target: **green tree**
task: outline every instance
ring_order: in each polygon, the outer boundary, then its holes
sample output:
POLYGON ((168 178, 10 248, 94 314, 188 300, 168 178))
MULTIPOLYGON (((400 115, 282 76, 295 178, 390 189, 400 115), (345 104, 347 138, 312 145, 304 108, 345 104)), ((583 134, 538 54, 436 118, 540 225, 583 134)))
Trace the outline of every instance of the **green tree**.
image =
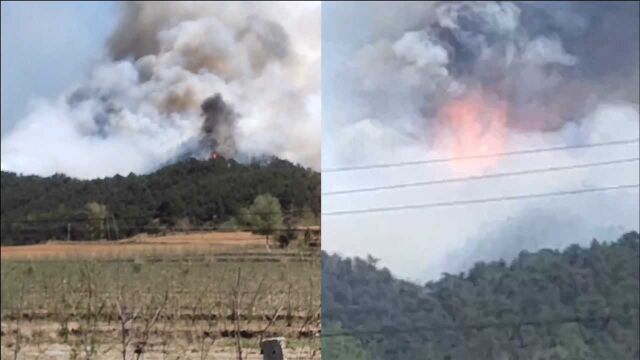
POLYGON ((282 226, 283 219, 281 206, 279 200, 270 194, 266 193, 257 196, 254 200, 253 204, 249 207, 248 211, 241 211, 240 213, 242 217, 244 217, 255 232, 266 236, 266 241, 267 249, 269 246, 269 235, 272 235, 276 230, 282 226))
POLYGON ((393 278, 390 271, 376 268, 376 259, 343 259, 336 255, 322 254, 322 304, 323 334, 328 334, 331 324, 338 324, 351 338, 340 344, 342 336, 326 336, 323 354, 330 358, 352 359, 359 355, 343 356, 348 350, 336 350, 350 347, 350 342, 358 341, 369 359, 399 360, 408 359, 586 359, 637 359, 640 352, 638 340, 639 329, 637 313, 640 300, 640 234, 631 231, 612 243, 593 243, 590 247, 570 246, 564 250, 543 250, 533 253, 523 252, 509 263, 502 261, 478 263, 468 272, 457 275, 444 274, 440 280, 429 282, 424 286, 393 278), (396 332, 392 329, 412 328, 415 324, 424 324, 434 330, 396 332), (384 336, 374 336, 365 330, 385 330, 384 336))
POLYGON ((231 217, 230 219, 220 224, 219 229, 223 231, 236 231, 240 229, 240 225, 238 221, 235 217, 231 217))
MULTIPOLYGON (((362 345, 360 340, 354 337, 344 334, 346 335, 334 336, 329 336, 323 337, 322 341, 323 357, 338 360, 365 360, 369 358, 366 351, 362 345)), ((323 326, 323 330, 328 334, 342 333, 344 331, 339 324, 329 324, 327 327, 323 326)))
POLYGON ((118 175, 101 179, 87 180, 74 179, 60 174, 48 177, 26 176, 1 171, 0 191, 2 202, 0 241, 4 244, 25 244, 67 238, 70 223, 70 238, 79 240, 91 238, 91 227, 88 219, 86 205, 91 202, 105 205, 109 213, 101 235, 123 237, 130 237, 142 232, 153 232, 162 228, 176 228, 180 219, 187 218, 192 226, 205 227, 213 223, 218 226, 235 215, 239 227, 249 227, 250 223, 243 223, 239 208, 248 210, 257 195, 268 193, 276 197, 284 209, 310 209, 308 222, 313 222, 311 215, 320 213, 320 173, 283 160, 269 159, 251 165, 239 163, 233 160, 212 162, 186 159, 143 175, 130 174, 125 177, 118 175), (60 204, 64 204, 64 209, 59 209, 60 204), (115 224, 118 228, 116 236, 115 224))
POLYGON ((91 202, 86 204, 85 209, 86 214, 89 221, 90 235, 92 239, 102 239, 106 237, 106 224, 108 213, 106 205, 101 204, 97 202, 91 202))

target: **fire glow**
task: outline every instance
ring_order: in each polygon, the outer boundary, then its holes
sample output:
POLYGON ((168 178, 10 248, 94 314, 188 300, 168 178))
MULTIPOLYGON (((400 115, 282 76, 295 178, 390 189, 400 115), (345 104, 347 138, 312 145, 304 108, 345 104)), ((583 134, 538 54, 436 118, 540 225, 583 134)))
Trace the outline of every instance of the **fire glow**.
MULTIPOLYGON (((439 132, 437 138, 436 149, 447 157, 455 158, 476 156, 504 152, 506 140, 507 106, 503 101, 490 101, 479 92, 474 92, 463 97, 455 99, 446 104, 439 110, 438 115, 439 132)), ((472 174, 483 172, 496 166, 499 159, 495 158, 488 158, 451 161, 451 167, 455 173, 472 174)))

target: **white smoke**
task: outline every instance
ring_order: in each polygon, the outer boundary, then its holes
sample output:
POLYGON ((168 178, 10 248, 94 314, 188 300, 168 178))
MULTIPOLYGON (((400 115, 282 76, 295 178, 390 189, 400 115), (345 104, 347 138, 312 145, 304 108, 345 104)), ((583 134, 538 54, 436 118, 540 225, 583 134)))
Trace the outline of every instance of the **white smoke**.
POLYGON ((108 44, 109 56, 95 66, 87 80, 53 101, 35 102, 27 116, 18 122, 14 130, 2 138, 2 170, 49 176, 56 172, 82 178, 92 178, 132 172, 145 173, 185 155, 202 155, 212 149, 199 149, 205 117, 200 106, 206 99, 219 94, 226 105, 233 110, 235 124, 228 123, 211 133, 222 138, 215 150, 226 156, 246 158, 272 155, 315 168, 320 168, 320 9, 318 4, 286 3, 212 3, 143 2, 123 4, 121 19, 108 44))
POLYGON ((480 90, 488 96, 495 96, 507 102, 510 109, 508 127, 521 131, 556 131, 567 122, 579 121, 594 110, 602 102, 623 101, 638 104, 638 4, 546 4, 495 2, 443 2, 426 4, 399 3, 393 5, 398 16, 381 4, 351 5, 366 19, 345 29, 367 33, 365 41, 347 45, 349 38, 341 42, 342 47, 353 46, 352 53, 338 76, 342 87, 350 91, 349 103, 359 103, 358 110, 344 109, 341 116, 351 123, 364 117, 377 118, 383 126, 416 134, 432 132, 437 111, 453 97, 480 90))
MULTIPOLYGON (((508 151, 632 139, 640 135, 638 60, 638 3, 464 2, 421 3, 401 2, 392 5, 377 3, 326 4, 323 9, 323 43, 323 52, 334 54, 323 61, 323 112, 330 115, 323 118, 323 168, 404 162, 453 156, 434 144, 442 132, 438 118, 439 109, 461 96, 478 91, 508 105, 502 151, 508 151), (358 19, 348 23, 337 23, 342 18, 358 19)), ((592 238, 615 240, 623 231, 638 230, 640 213, 637 188, 620 191, 528 200, 400 211, 323 217, 323 250, 351 256, 373 255, 400 277, 421 280, 437 279, 441 272, 466 271, 474 261, 509 260, 523 249, 536 250, 542 247, 560 248, 572 243, 588 244, 592 238)), ((638 162, 571 171, 333 196, 322 196, 323 213, 551 192, 639 183, 638 162)), ((450 163, 433 164, 354 171, 322 173, 323 192, 391 185, 458 177, 450 163)), ((508 172, 638 157, 638 144, 503 158, 483 172, 508 172)))

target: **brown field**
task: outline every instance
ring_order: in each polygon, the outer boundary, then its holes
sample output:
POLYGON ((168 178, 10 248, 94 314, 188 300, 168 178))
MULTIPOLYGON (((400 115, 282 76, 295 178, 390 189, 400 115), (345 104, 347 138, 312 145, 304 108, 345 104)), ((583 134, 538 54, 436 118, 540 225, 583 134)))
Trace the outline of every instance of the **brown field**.
POLYGON ((117 241, 76 241, 72 242, 52 241, 42 244, 19 246, 6 246, 0 247, 0 260, 29 260, 82 259, 134 258, 142 256, 158 256, 204 254, 231 251, 242 251, 266 248, 265 236, 246 232, 198 232, 185 234, 174 234, 159 236, 140 235, 130 238, 117 241))
MULTIPOLYGON (((64 360, 73 359, 75 355, 73 348, 69 345, 57 344, 49 347, 45 350, 40 346, 33 346, 25 347, 17 359, 59 360, 64 360)), ((140 359, 153 360, 178 359, 187 360, 201 360, 202 358, 198 350, 187 347, 177 347, 168 349, 169 352, 181 353, 180 357, 169 355, 163 350, 146 352, 144 357, 141 356, 140 359)), ((219 347, 210 351, 208 355, 208 359, 222 360, 238 360, 233 348, 230 344, 225 347, 219 347)), ((320 355, 312 349, 295 349, 286 348, 285 353, 286 359, 320 359, 320 355)), ((122 358, 118 348, 112 346, 102 346, 97 350, 99 355, 94 359, 115 360, 121 360, 122 358)), ((258 348, 253 349, 246 349, 243 353, 243 359, 248 360, 263 360, 263 356, 258 348)), ((13 354, 10 348, 2 347, 0 360, 13 360, 13 354)), ((78 358, 85 359, 81 354, 78 358)))
POLYGON ((264 236, 243 232, 193 232, 158 236, 142 235, 119 241, 64 242, 52 241, 43 244, 0 248, 2 276, 1 359, 123 359, 122 350, 127 349, 126 359, 237 359, 238 341, 242 349, 243 359, 262 359, 259 350, 260 338, 283 336, 287 339, 287 359, 320 359, 320 258, 318 249, 302 248, 295 243, 289 249, 267 248, 264 236))

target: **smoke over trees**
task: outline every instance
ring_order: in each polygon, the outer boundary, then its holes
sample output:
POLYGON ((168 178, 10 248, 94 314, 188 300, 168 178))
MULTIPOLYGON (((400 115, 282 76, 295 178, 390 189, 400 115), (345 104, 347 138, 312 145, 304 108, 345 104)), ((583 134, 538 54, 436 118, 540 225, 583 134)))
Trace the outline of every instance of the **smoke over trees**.
POLYGON ((640 350, 638 345, 639 267, 639 238, 637 232, 628 232, 609 244, 594 240, 587 248, 573 245, 561 251, 545 249, 534 253, 523 251, 512 261, 479 262, 459 274, 447 274, 422 286, 393 278, 387 269, 379 269, 373 264, 361 259, 342 258, 336 255, 323 257, 322 304, 324 347, 339 355, 351 354, 353 358, 380 359, 540 359, 544 358, 571 359, 637 359, 640 350))
MULTIPOLYGON (((373 164, 408 164, 423 160, 450 158, 633 139, 640 135, 639 96, 639 6, 637 2, 402 2, 390 4, 372 3, 323 4, 323 53, 334 54, 323 61, 323 167, 336 168, 373 164)), ((516 256, 519 247, 539 249, 534 240, 551 233, 564 233, 567 225, 598 237, 638 229, 638 190, 632 190, 563 198, 505 202, 485 205, 377 213, 327 218, 325 225, 332 229, 323 244, 325 250, 347 255, 373 254, 402 278, 431 279, 442 271, 454 271, 470 262, 516 256), (520 228, 509 224, 526 227, 528 236, 511 236, 520 228), (388 240, 401 237, 403 248, 388 240), (455 265, 452 257, 465 260, 455 265)), ((491 179, 322 197, 325 211, 380 208, 571 190, 592 187, 639 183, 637 162, 624 165, 514 177, 509 180, 491 179)), ((455 161, 323 174, 323 192, 393 185, 578 164, 638 156, 638 144, 566 151, 465 161, 455 161)), ((542 245, 558 247, 566 245, 567 238, 560 236, 542 245)))
POLYGON ((246 159, 253 157, 277 156, 315 168, 319 168, 320 30, 318 5, 292 4, 273 4, 132 2, 123 4, 119 22, 106 45, 107 56, 96 64, 85 81, 53 101, 41 101, 2 139, 3 170, 48 175, 58 172, 85 178, 108 175, 147 172, 181 157, 209 155, 212 146, 225 156, 246 159), (88 163, 99 165, 94 168, 88 167, 88 163))
POLYGON ((201 107, 204 117, 204 121, 202 125, 202 130, 203 136, 200 142, 202 147, 207 148, 220 153, 226 157, 233 157, 236 152, 236 147, 234 133, 236 122, 236 115, 233 110, 227 105, 219 94, 208 98, 202 103, 201 107))

